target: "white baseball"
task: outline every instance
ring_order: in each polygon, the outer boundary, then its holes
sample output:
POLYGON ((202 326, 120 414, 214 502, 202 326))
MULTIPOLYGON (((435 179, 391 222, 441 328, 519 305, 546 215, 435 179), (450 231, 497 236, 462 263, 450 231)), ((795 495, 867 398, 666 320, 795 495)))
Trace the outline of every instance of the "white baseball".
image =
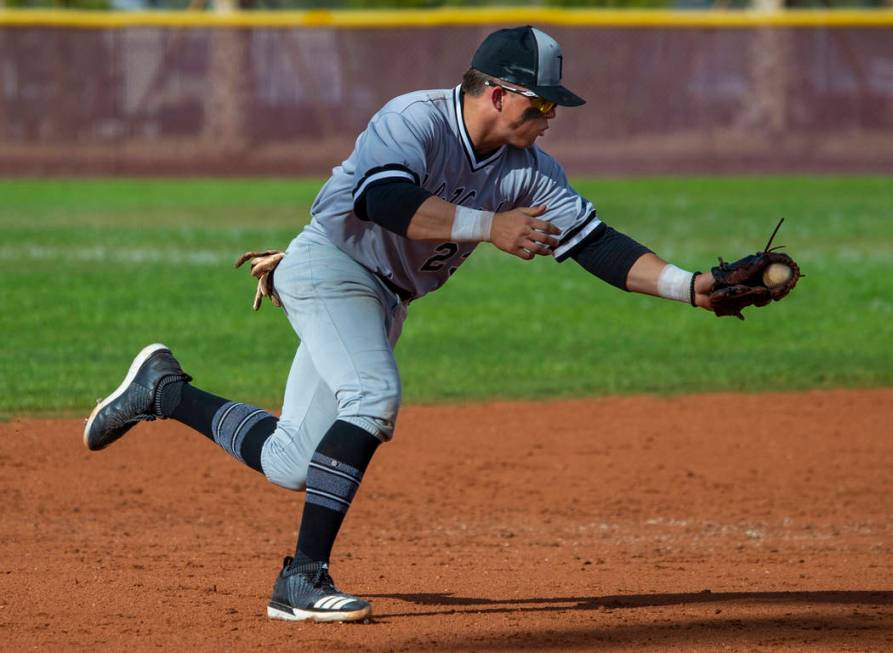
POLYGON ((782 285, 790 279, 793 273, 790 267, 782 263, 772 263, 764 270, 762 278, 766 287, 771 288, 782 285))

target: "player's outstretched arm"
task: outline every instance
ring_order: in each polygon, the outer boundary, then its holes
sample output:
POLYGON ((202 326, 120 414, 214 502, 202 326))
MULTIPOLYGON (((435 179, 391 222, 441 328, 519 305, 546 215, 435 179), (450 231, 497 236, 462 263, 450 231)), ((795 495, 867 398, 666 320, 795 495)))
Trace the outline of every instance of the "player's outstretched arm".
POLYGON ((734 316, 743 321, 742 309, 751 306, 762 307, 786 297, 802 275, 798 265, 788 255, 772 251, 768 245, 763 250, 733 263, 722 263, 705 273, 693 273, 682 270, 649 252, 638 257, 628 271, 626 278, 626 290, 673 299, 701 307, 714 313, 717 317, 734 316))
POLYGON ((602 223, 591 235, 571 256, 587 271, 605 281, 623 290, 675 300, 712 310, 711 293, 715 284, 712 273, 705 274, 686 272, 660 258, 644 245, 602 223))
MULTIPOLYGON (((627 290, 649 295, 668 298, 668 294, 667 284, 673 283, 672 274, 672 268, 668 269, 668 262, 653 253, 649 252, 639 257, 629 270, 626 281, 627 290)), ((693 301, 696 306, 711 310, 710 296, 714 283, 713 275, 708 272, 695 276, 693 290, 693 301)), ((683 294, 692 302, 691 285, 683 289, 684 283, 679 286, 683 294)))

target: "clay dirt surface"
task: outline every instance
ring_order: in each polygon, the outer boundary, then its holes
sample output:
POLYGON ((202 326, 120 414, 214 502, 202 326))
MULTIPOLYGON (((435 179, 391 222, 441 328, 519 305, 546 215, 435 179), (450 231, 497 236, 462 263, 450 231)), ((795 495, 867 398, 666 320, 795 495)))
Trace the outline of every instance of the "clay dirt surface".
POLYGON ((109 449, 91 454, 81 443, 82 420, 16 419, 0 423, 0 646, 1 650, 232 651, 875 651, 893 651, 893 389, 772 394, 614 397, 570 401, 405 407, 394 441, 382 447, 370 467, 333 554, 333 576, 341 588, 372 600, 375 618, 368 624, 299 624, 267 620, 266 603, 283 555, 292 553, 304 495, 274 487, 201 436, 172 421, 141 424, 109 449))

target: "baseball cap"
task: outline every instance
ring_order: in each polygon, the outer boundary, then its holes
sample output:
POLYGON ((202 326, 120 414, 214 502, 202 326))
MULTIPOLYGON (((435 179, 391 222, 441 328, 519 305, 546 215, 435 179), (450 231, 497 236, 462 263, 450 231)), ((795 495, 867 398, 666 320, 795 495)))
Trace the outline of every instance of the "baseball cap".
POLYGON ((499 30, 487 36, 474 54, 471 64, 472 68, 502 80, 524 86, 541 97, 562 106, 578 106, 584 104, 584 100, 561 85, 562 65, 563 58, 560 47, 554 39, 542 31, 529 25, 499 30))

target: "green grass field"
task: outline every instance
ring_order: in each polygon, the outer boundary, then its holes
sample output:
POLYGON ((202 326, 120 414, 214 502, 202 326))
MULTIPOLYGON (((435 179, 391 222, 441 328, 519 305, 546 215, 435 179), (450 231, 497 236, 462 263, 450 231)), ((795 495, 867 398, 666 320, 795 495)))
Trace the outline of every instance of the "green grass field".
MULTIPOLYGON (((528 264, 483 245, 444 289, 414 304, 397 352, 408 403, 491 398, 541 398, 635 392, 747 391, 893 385, 893 180, 886 177, 748 177, 577 180, 576 188, 595 202, 603 219, 682 267, 699 269, 761 249, 779 216, 787 219, 776 242, 785 245, 808 275, 786 301, 762 310, 747 310, 748 320, 721 319, 678 303, 623 293, 591 277, 572 261, 559 265, 543 258, 528 264)), ((306 221, 309 206, 321 182, 315 180, 0 180, 0 323, 4 336, 0 357, 0 413, 86 414, 95 399, 116 388, 133 355, 147 342, 169 343, 200 387, 276 409, 297 341, 282 314, 268 305, 257 315, 249 309, 254 285, 245 270, 233 271, 232 262, 246 248, 284 248, 306 221)))

